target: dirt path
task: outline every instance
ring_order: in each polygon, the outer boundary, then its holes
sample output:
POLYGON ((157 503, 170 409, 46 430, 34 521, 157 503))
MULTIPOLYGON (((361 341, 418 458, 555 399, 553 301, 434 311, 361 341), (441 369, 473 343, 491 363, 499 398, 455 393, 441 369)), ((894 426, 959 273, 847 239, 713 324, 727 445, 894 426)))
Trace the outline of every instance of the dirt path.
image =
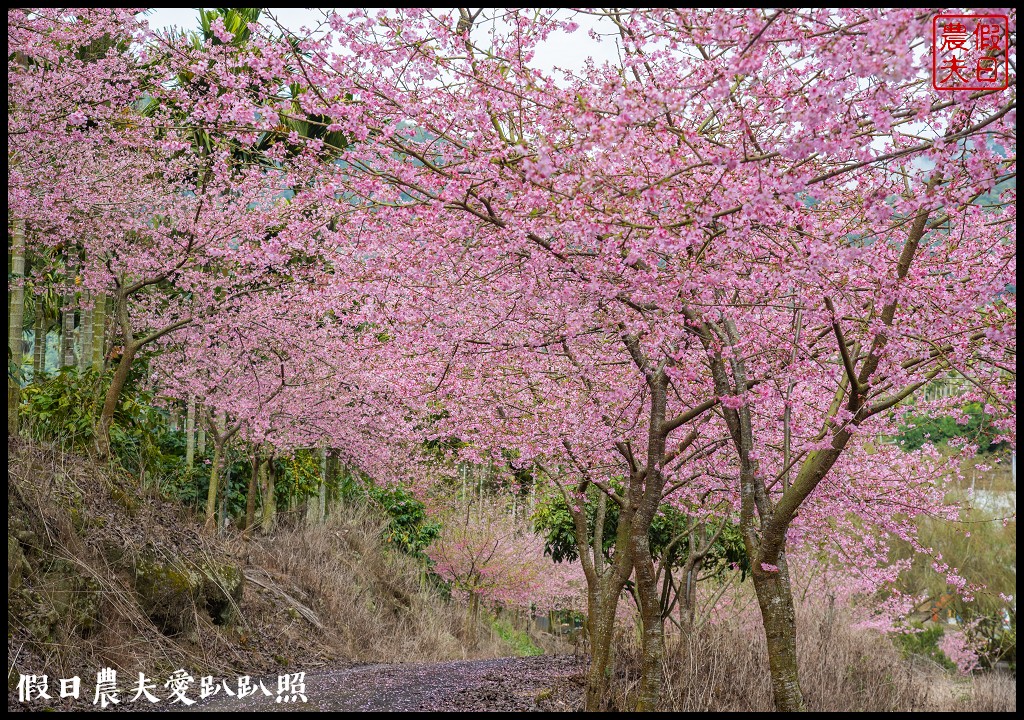
POLYGON ((581 667, 574 657, 542 657, 514 658, 422 664, 373 665, 334 671, 309 672, 305 677, 306 703, 277 703, 277 678, 264 679, 264 684, 273 694, 269 697, 260 692, 241 700, 227 696, 216 696, 188 709, 195 711, 227 712, 238 711, 506 711, 567 710, 571 700, 557 699, 574 697, 575 678, 580 677, 581 667))

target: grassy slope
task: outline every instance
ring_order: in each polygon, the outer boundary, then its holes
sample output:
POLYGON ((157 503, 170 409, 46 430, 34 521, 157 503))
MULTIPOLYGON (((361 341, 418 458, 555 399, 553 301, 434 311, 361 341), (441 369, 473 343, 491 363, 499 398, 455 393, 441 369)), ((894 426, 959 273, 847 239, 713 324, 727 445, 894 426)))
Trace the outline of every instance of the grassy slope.
POLYGON ((489 630, 483 629, 474 648, 462 642, 464 612, 448 603, 424 581, 418 564, 401 554, 385 552, 379 541, 380 522, 359 508, 340 509, 322 527, 281 528, 270 537, 208 537, 202 533, 199 520, 177 504, 143 494, 133 478, 97 469, 88 459, 63 454, 48 446, 9 438, 8 531, 9 707, 19 673, 49 674, 50 678, 82 676, 85 689, 100 667, 109 666, 132 678, 141 670, 151 677, 164 677, 180 667, 198 675, 262 675, 363 662, 427 661, 510 655, 516 651, 489 630), (187 574, 212 564, 237 570, 246 576, 242 599, 229 623, 216 624, 201 597, 185 607, 176 606, 171 595, 164 612, 175 615, 172 630, 139 600, 139 569, 151 557, 187 574))

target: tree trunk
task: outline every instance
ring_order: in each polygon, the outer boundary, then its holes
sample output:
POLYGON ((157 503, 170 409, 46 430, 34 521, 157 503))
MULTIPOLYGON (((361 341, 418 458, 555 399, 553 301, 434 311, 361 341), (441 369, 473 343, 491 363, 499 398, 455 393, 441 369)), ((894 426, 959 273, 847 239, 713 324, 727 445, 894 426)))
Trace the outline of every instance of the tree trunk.
POLYGON ((624 586, 633 570, 633 547, 631 539, 635 511, 628 508, 621 508, 616 535, 616 553, 607 564, 603 554, 603 528, 606 503, 599 500, 593 529, 589 528, 586 516, 583 512, 573 512, 577 549, 587 580, 588 615, 586 629, 591 648, 591 659, 586 681, 585 708, 588 712, 600 711, 604 706, 608 693, 612 668, 612 648, 618 600, 624 586))
POLYGON ((591 646, 591 663, 588 669, 585 700, 585 711, 594 712, 601 710, 608 694, 612 665, 612 646, 619 595, 633 570, 633 548, 630 537, 634 521, 629 511, 621 511, 616 537, 616 553, 609 564, 605 564, 600 546, 604 527, 596 526, 588 549, 585 524, 577 524, 577 547, 581 557, 589 551, 593 553, 593 582, 588 575, 588 635, 591 646))
POLYGON ((125 347, 107 391, 98 426, 96 439, 99 458, 104 461, 110 457, 110 431, 120 396, 127 382, 133 360, 138 350, 134 343, 129 342, 125 347))
POLYGON ((245 530, 247 534, 251 533, 254 525, 255 519, 256 495, 258 491, 259 470, 261 465, 258 448, 252 453, 252 464, 246 498, 245 530))
POLYGON ((321 448, 320 453, 320 477, 316 495, 306 500, 306 512, 305 519, 307 524, 314 525, 323 522, 325 515, 326 491, 327 465, 327 452, 326 448, 321 448))
POLYGON ((804 711, 805 707, 799 683, 796 649, 796 635, 795 612, 787 563, 783 553, 777 562, 778 571, 767 572, 759 567, 753 567, 752 577, 762 616, 767 644, 773 693, 776 710, 781 712, 804 711))
POLYGON ((678 601, 680 605, 680 616, 681 626, 685 628, 692 628, 695 621, 697 598, 696 600, 697 581, 702 565, 702 561, 698 560, 694 562, 687 561, 683 574, 682 586, 677 594, 678 601))
MULTIPOLYGON (((76 366, 74 346, 75 314, 74 306, 76 293, 72 292, 63 294, 61 313, 62 322, 61 337, 61 365, 62 369, 76 366)), ((69 272, 73 274, 75 269, 69 267, 69 272)))
POLYGON ((208 490, 208 494, 205 513, 204 529, 209 532, 215 528, 215 523, 216 505, 220 462, 221 458, 221 447, 215 438, 214 445, 214 451, 211 468, 208 490))
POLYGON ((186 417, 186 453, 185 458, 186 468, 190 469, 194 466, 195 446, 195 417, 196 405, 194 395, 189 394, 187 402, 186 417))
POLYGON ((327 477, 328 491, 325 498, 325 516, 327 513, 327 509, 333 504, 337 504, 341 498, 341 494, 339 486, 340 470, 340 461, 336 449, 329 449, 328 454, 327 477))
POLYGON ((650 552, 648 535, 646 531, 641 535, 634 533, 633 546, 637 596, 642 624, 642 647, 640 688, 636 708, 640 712, 653 711, 657 709, 662 683, 662 666, 664 655, 664 632, 662 607, 655 568, 650 552))
POLYGON ((223 412, 217 414, 216 427, 212 429, 214 444, 214 453, 212 461, 205 514, 204 530, 211 532, 217 528, 215 523, 217 506, 219 477, 219 467, 222 461, 225 430, 225 418, 223 412))
POLYGON ((608 582, 608 587, 600 588, 588 599, 588 632, 591 648, 591 659, 586 681, 585 710, 589 712, 597 712, 601 710, 609 688, 612 658, 612 644, 618 598, 621 587, 617 590, 608 582))
POLYGON ((205 428, 201 422, 197 432, 197 451, 200 456, 206 455, 206 433, 205 428))
POLYGON ((47 331, 46 322, 43 312, 43 304, 41 298, 36 300, 36 311, 33 336, 33 382, 39 383, 45 374, 46 342, 47 331))
MULTIPOLYGON (((799 682, 796 649, 795 613, 784 549, 785 535, 789 524, 787 520, 780 520, 768 499, 764 482, 759 473, 757 460, 752 457, 755 441, 749 405, 744 405, 737 409, 723 408, 723 414, 735 447, 739 462, 740 498, 740 528, 746 551, 752 565, 752 576, 766 638, 775 710, 786 712, 805 710, 799 682), (773 565, 777 569, 764 569, 773 565)), ((717 392, 721 395, 731 394, 725 364, 720 356, 712 356, 712 368, 717 392)), ((736 394, 741 395, 748 389, 745 362, 733 359, 731 365, 736 394)), ((801 471, 801 475, 833 460, 837 452, 830 450, 816 452, 801 471)), ((735 326, 727 320, 724 326, 732 345, 737 343, 735 326)), ((780 502, 789 498, 793 488, 792 484, 780 502)), ((810 484, 805 478, 801 486, 810 484)))
POLYGON ((477 634, 479 615, 479 595, 475 592, 470 592, 465 624, 466 638, 467 646, 471 648, 475 647, 477 642, 477 634))
POLYGON ((79 335, 80 343, 80 350, 78 360, 78 369, 80 374, 84 374, 91 364, 93 355, 93 318, 92 320, 93 311, 89 304, 89 296, 87 291, 83 291, 83 300, 81 314, 80 331, 79 335))
POLYGON ((637 507, 629 539, 631 544, 636 581, 636 597, 642 624, 641 678, 636 708, 640 712, 657 710, 662 683, 662 667, 664 655, 664 621, 656 571, 650 550, 649 533, 657 508, 660 503, 664 480, 661 470, 665 456, 667 434, 661 429, 666 415, 668 378, 662 369, 648 378, 648 383, 651 390, 650 422, 648 435, 647 465, 642 473, 634 473, 630 479, 631 494, 637 507))
MULTIPOLYGON (((217 517, 220 521, 216 523, 217 534, 222 534, 228 527, 230 523, 227 502, 231 481, 231 466, 230 462, 224 462, 225 470, 223 480, 218 491, 218 501, 219 509, 217 517)), ((225 451, 225 461, 227 458, 225 451)))
POLYGON ((688 572, 684 570, 681 576, 678 589, 676 595, 679 611, 679 625, 684 633, 688 633, 693 627, 695 615, 695 609, 690 607, 690 600, 688 596, 688 584, 691 580, 688 572))
POLYGON ((10 361, 18 371, 19 377, 9 378, 8 387, 8 430, 10 435, 16 435, 18 431, 18 418, 21 384, 20 374, 24 349, 23 331, 24 313, 24 287, 23 282, 25 271, 25 221, 15 219, 12 226, 11 265, 9 288, 9 341, 10 361))
POLYGON ((318 491, 318 516, 321 523, 326 519, 327 492, 328 468, 328 452, 326 447, 321 449, 321 479, 318 491))
POLYGON ((262 496, 261 532, 268 535, 273 529, 276 522, 276 503, 275 480, 272 464, 272 458, 268 457, 261 462, 259 472, 263 481, 261 484, 263 489, 262 496))
POLYGON ((106 345, 106 324, 107 296, 101 293, 96 295, 94 303, 93 316, 92 344, 93 348, 92 365, 97 374, 102 374, 105 369, 106 345))

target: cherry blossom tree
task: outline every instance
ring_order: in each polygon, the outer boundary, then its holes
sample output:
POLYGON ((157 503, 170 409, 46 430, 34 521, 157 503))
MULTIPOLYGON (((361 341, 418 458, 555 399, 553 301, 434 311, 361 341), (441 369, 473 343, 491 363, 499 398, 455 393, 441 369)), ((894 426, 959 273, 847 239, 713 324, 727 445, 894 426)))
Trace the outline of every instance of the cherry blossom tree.
MULTIPOLYGON (((135 357, 162 338, 217 312, 233 313, 255 293, 264 292, 280 253, 279 231, 294 221, 299 206, 287 200, 320 165, 322 152, 304 163, 286 142, 297 131, 278 125, 277 114, 260 111, 269 102, 291 103, 289 91, 282 94, 282 67, 259 64, 261 42, 231 42, 249 27, 232 12, 225 15, 237 32, 228 31, 222 18, 213 19, 206 42, 189 36, 153 35, 133 12, 101 10, 52 14, 13 10, 8 23, 19 31, 10 36, 12 104, 9 120, 10 153, 17 159, 9 179, 9 197, 13 210, 30 223, 32 244, 64 249, 81 275, 83 288, 98 296, 112 295, 114 321, 120 336, 117 365, 105 398, 97 434, 99 455, 109 455, 109 426, 135 357), (280 163, 287 155, 292 160, 286 173, 280 163)), ((308 223, 297 232, 312 232, 308 223)))
POLYGON ((659 570, 649 542, 652 522, 662 504, 689 508, 718 523, 737 516, 762 616, 777 709, 804 709, 796 660, 795 615, 787 547, 837 540, 852 564, 885 582, 886 541, 855 542, 858 522, 914 540, 911 518, 917 512, 945 512, 937 457, 903 455, 889 443, 898 414, 931 381, 960 377, 1010 441, 1015 413, 1015 75, 1006 90, 939 92, 930 82, 931 13, 920 10, 476 10, 327 13, 323 32, 289 35, 271 24, 248 25, 245 45, 228 47, 236 32, 211 21, 212 42, 160 40, 158 52, 113 51, 88 66, 61 53, 67 44, 84 49, 100 36, 149 37, 130 13, 103 11, 73 16, 11 10, 9 48, 11 76, 9 202, 31 241, 54 245, 74 236, 86 289, 113 294, 124 351, 107 399, 116 405, 118 376, 143 347, 161 347, 158 375, 181 400, 195 392, 250 440, 294 447, 326 441, 378 478, 400 477, 423 442, 457 438, 462 460, 507 462, 552 485, 571 511, 586 586, 593 650, 585 705, 596 710, 606 696, 616 609, 625 583, 634 577, 645 646, 637 709, 658 706, 664 635, 659 570), (550 71, 538 67, 533 56, 553 38, 580 33, 579 17, 618 49, 619 60, 550 71), (603 519, 611 502, 618 512, 614 554, 604 555, 603 519))
POLYGON ((467 503, 464 508, 454 508, 445 516, 441 533, 428 552, 437 574, 452 585, 453 589, 467 600, 467 631, 472 635, 479 621, 480 604, 506 608, 539 607, 544 610, 574 604, 574 596, 583 590, 573 580, 573 563, 554 563, 544 553, 544 540, 517 521, 504 508, 490 503, 481 509, 467 503))
MULTIPOLYGON (((618 32, 624 61, 551 75, 528 64, 535 48, 550 32, 572 32, 575 24, 553 14, 501 16, 508 30, 473 34, 477 14, 463 9, 456 15, 421 11, 331 18, 333 34, 300 44, 294 57, 321 92, 303 100, 352 134, 376 140, 354 148, 342 178, 353 210, 340 232, 386 269, 379 309, 422 328, 401 340, 435 363, 439 383, 460 386, 465 366, 481 369, 480 353, 502 351, 507 375, 521 375, 518 392, 503 386, 507 404, 536 408, 559 398, 554 386, 538 384, 546 372, 575 379, 560 386, 586 399, 597 367, 629 362, 636 374, 610 392, 639 399, 630 415, 647 434, 636 439, 611 427, 599 409, 575 427, 604 454, 597 462, 631 479, 623 507, 639 514, 618 579, 635 569, 640 597, 652 606, 657 579, 645 547, 649 519, 668 481, 665 470, 703 434, 695 427, 675 442, 668 435, 712 412, 729 443, 744 532, 764 615, 777 705, 784 709, 801 708, 784 546, 793 520, 854 439, 866 439, 874 422, 932 379, 953 371, 973 377, 994 410, 1011 406, 991 400, 1012 354, 1012 210, 1002 183, 1013 175, 1013 92, 938 96, 930 86, 926 56, 891 49, 920 45, 930 31, 930 16, 921 12, 655 11, 601 15, 618 32), (344 106, 316 101, 350 95, 358 101, 344 106), (861 35, 857 45, 845 40, 852 27, 861 35)), ((582 481, 599 483, 570 433, 556 431, 521 457, 556 457, 582 481)), ((645 625, 650 650, 639 707, 652 707, 657 697, 658 630, 645 625)), ((495 385, 490 368, 471 374, 477 384, 495 385)), ((508 419, 506 403, 493 403, 492 418, 508 419)))

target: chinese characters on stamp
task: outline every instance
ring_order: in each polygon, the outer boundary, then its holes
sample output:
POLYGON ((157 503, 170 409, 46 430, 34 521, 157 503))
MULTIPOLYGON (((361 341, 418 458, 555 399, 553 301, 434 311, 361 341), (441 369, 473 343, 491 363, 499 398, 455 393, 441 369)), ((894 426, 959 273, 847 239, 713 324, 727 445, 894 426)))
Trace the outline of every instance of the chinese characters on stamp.
POLYGON ((938 14, 933 19, 932 36, 933 87, 938 90, 965 90, 970 91, 1006 89, 1009 85, 1008 48, 1009 37, 1008 18, 1004 15, 968 15, 938 14))

